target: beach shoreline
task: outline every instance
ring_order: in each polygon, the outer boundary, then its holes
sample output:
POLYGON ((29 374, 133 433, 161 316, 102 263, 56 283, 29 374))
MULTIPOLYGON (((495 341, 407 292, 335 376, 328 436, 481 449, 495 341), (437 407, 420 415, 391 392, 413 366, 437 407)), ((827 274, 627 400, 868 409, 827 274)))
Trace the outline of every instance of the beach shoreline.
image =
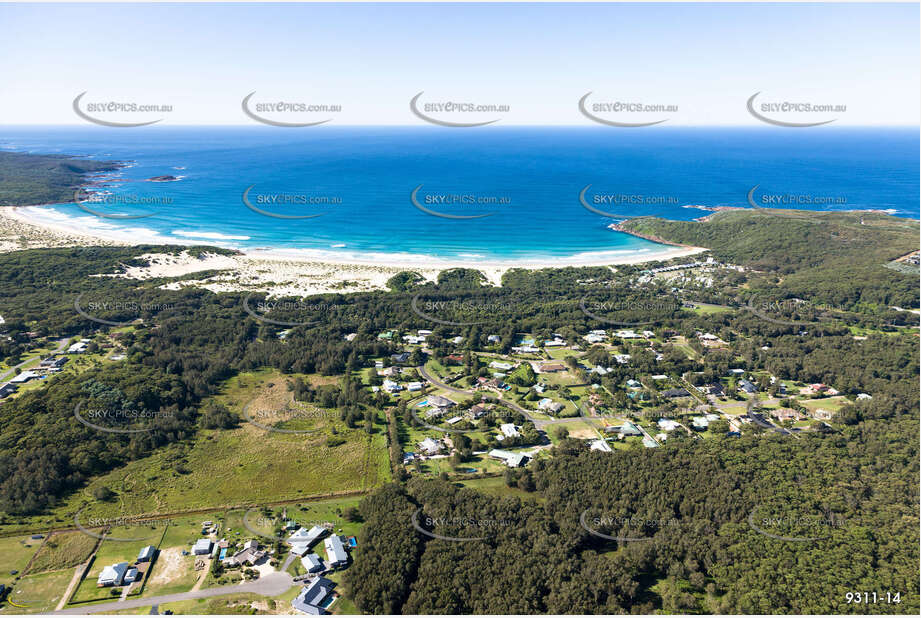
MULTIPOLYGON (((596 252, 563 257, 550 257, 531 260, 474 260, 403 254, 369 254, 363 258, 323 251, 288 249, 234 249, 235 255, 210 254, 192 257, 187 252, 146 254, 147 266, 129 268, 124 273, 99 273, 105 275, 137 279, 186 277, 197 272, 220 271, 197 280, 191 279, 165 284, 169 289, 191 286, 219 292, 246 291, 268 293, 273 296, 302 295, 335 292, 356 292, 386 289, 387 280, 402 271, 415 271, 428 281, 436 281, 440 272, 455 268, 470 268, 482 272, 491 285, 501 285, 502 274, 513 268, 530 269, 593 266, 607 267, 667 260, 694 255, 708 250, 700 247, 678 246, 660 243, 662 251, 626 251, 596 252)), ((173 239, 135 239, 132 243, 123 231, 105 228, 88 230, 74 227, 63 220, 38 219, 28 206, 0 208, 0 252, 47 247, 170 245, 179 247, 222 245, 209 240, 180 242, 173 239)))

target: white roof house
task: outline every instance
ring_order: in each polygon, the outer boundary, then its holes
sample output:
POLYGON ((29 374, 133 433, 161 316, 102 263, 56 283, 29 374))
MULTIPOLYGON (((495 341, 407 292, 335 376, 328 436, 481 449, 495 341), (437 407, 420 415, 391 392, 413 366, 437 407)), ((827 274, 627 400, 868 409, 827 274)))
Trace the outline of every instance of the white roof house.
POLYGON ((192 552, 195 555, 206 555, 210 553, 212 548, 212 541, 207 538, 201 538, 193 545, 192 552))
POLYGON ((332 535, 324 541, 329 564, 334 568, 346 565, 348 561, 348 555, 342 542, 341 538, 337 535, 332 535))
POLYGON ((384 390, 391 393, 397 392, 402 390, 402 386, 396 382, 389 380, 384 380, 382 385, 384 390))
POLYGON ((660 428, 666 431, 671 431, 678 427, 679 423, 671 419, 659 419, 658 423, 657 423, 660 428))
POLYGON ((529 460, 529 456, 523 453, 518 453, 497 449, 493 449, 488 453, 489 457, 502 460, 505 462, 508 467, 517 468, 525 464, 529 460))
POLYGON ((419 443, 420 450, 428 454, 435 454, 441 450, 441 444, 440 440, 436 440, 429 437, 425 439, 419 443))
POLYGON ((287 542, 291 547, 291 553, 303 556, 315 542, 324 536, 329 531, 323 526, 315 525, 309 529, 301 528, 288 537, 287 542))
POLYGON ((311 553, 302 557, 301 560, 302 565, 308 573, 313 573, 325 570, 325 567, 323 562, 319 555, 315 553, 311 553))
POLYGON ((421 391, 423 386, 422 382, 415 381, 417 382, 409 382, 407 385, 407 390, 411 392, 421 391))
POLYGON ((515 425, 511 423, 508 423, 500 425, 500 431, 507 437, 515 437, 520 435, 515 425))
POLYGON ((105 566, 97 579, 97 585, 104 586, 121 586, 129 567, 129 562, 122 562, 113 565, 105 566))

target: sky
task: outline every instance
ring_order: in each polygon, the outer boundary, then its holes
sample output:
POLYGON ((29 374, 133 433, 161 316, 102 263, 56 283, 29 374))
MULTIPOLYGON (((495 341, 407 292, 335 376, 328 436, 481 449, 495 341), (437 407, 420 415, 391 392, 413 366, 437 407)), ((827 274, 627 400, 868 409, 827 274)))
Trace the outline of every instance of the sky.
POLYGON ((87 92, 79 105, 111 101, 172 106, 169 111, 96 115, 101 118, 136 120, 158 119, 167 124, 254 124, 241 108, 242 98, 255 91, 251 104, 277 101, 341 106, 341 111, 261 113, 262 117, 285 121, 329 120, 340 125, 419 125, 425 122, 410 111, 410 98, 423 91, 417 106, 427 116, 455 122, 498 119, 502 125, 593 125, 578 109, 579 98, 592 91, 586 105, 608 120, 643 122, 664 119, 671 125, 760 125, 745 107, 748 98, 761 91, 757 102, 806 102, 846 106, 831 112, 792 114, 768 110, 764 114, 807 122, 835 118, 837 125, 919 125, 919 6, 913 4, 240 4, 0 4, 0 84, 0 124, 88 124, 72 110, 75 96, 87 92), (443 112, 423 105, 445 101, 508 106, 495 112, 443 112), (590 107, 605 101, 671 106, 664 111, 633 113, 590 107))

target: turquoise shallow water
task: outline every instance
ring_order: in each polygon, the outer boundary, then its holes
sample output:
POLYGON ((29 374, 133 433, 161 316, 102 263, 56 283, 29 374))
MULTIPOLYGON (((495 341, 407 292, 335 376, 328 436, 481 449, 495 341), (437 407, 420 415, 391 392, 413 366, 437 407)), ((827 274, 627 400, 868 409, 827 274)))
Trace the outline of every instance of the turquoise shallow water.
POLYGON ((646 214, 686 220, 708 214, 699 206, 747 206, 749 191, 758 205, 832 210, 881 209, 903 217, 919 218, 918 131, 887 129, 702 129, 512 128, 444 129, 432 127, 279 129, 266 127, 172 128, 155 126, 138 129, 109 129, 101 127, 0 129, 0 146, 9 150, 70 154, 132 162, 119 173, 119 181, 102 188, 113 193, 91 207, 96 213, 150 215, 128 221, 98 217, 68 203, 31 210, 30 214, 89 229, 127 233, 136 240, 219 244, 242 248, 270 248, 357 257, 390 254, 476 260, 560 259, 602 252, 655 252, 663 247, 606 228, 613 220, 646 214), (145 182, 159 174, 182 177, 176 182, 145 182))

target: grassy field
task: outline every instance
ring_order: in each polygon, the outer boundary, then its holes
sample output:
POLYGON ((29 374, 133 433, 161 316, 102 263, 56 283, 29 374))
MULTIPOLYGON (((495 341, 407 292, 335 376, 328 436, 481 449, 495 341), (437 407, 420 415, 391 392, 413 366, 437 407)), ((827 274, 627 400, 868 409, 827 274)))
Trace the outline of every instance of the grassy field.
POLYGON ((29 574, 33 574, 73 567, 86 561, 89 557, 96 544, 97 539, 78 531, 53 534, 49 537, 36 554, 34 559, 29 569, 29 574))
MULTIPOLYGON (((117 517, 262 503, 315 495, 368 489, 388 481, 390 477, 384 425, 375 425, 375 434, 370 438, 363 428, 351 429, 331 415, 309 421, 311 433, 282 433, 269 431, 246 422, 232 430, 203 430, 189 443, 172 445, 90 482, 83 492, 75 495, 57 509, 59 521, 72 520, 73 514, 82 508, 81 517, 117 517), (118 494, 114 500, 102 504, 89 498, 94 489, 103 485, 118 494), (334 433, 347 441, 337 446, 329 447, 325 441, 334 433)), ((264 371, 244 375, 230 380, 216 400, 239 414, 250 401, 250 409, 279 409, 293 401, 281 375, 264 371)), ((272 421, 260 417, 258 423, 266 425, 272 421)))
POLYGON ((15 584, 7 602, 3 604, 0 614, 23 614, 46 613, 55 609, 73 576, 74 569, 63 569, 24 577, 15 584))
POLYGON ((4 537, 0 539, 0 555, 4 556, 0 564, 0 583, 7 583, 11 576, 11 571, 17 571, 21 574, 29 561, 38 549, 42 541, 31 539, 29 535, 24 536, 4 537))

